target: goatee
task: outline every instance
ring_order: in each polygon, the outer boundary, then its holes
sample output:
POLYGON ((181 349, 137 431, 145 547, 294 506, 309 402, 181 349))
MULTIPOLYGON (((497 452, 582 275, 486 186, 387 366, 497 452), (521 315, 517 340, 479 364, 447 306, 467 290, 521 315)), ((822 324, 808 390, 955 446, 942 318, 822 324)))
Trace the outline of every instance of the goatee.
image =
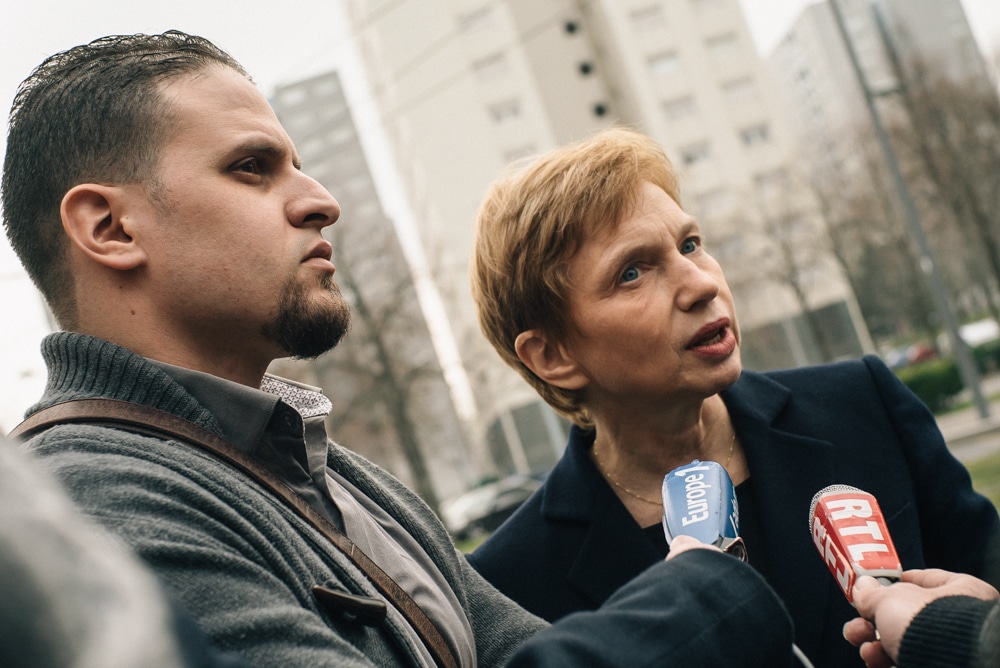
POLYGON ((349 330, 351 318, 349 308, 332 276, 324 276, 321 285, 327 292, 327 299, 309 301, 307 286, 293 278, 283 286, 279 300, 279 310, 276 319, 262 328, 263 335, 278 344, 289 356, 301 359, 313 359, 334 348, 349 330))

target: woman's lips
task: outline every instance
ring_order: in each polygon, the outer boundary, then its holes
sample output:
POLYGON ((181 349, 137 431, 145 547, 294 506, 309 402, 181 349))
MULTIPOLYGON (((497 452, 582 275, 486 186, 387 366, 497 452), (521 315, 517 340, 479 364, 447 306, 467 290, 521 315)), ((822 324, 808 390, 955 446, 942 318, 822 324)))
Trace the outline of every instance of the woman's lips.
POLYGON ((735 350, 736 344, 736 338, 731 328, 729 319, 721 319, 702 328, 692 339, 686 349, 703 356, 714 357, 727 356, 735 350))

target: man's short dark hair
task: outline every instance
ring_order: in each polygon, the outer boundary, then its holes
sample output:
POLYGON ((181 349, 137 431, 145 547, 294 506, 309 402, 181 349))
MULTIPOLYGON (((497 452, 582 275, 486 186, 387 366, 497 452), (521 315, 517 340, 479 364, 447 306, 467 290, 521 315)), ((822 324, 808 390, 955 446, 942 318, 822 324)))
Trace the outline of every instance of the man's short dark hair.
POLYGON ((49 57, 22 82, 12 104, 2 182, 2 198, 6 233, 26 270, 49 303, 57 320, 65 326, 75 320, 73 283, 65 258, 68 241, 62 230, 59 207, 66 192, 79 183, 123 184, 154 180, 158 150, 169 136, 172 117, 160 94, 160 84, 166 80, 221 64, 249 77, 240 64, 208 40, 174 30, 158 35, 135 34, 104 37, 49 57))

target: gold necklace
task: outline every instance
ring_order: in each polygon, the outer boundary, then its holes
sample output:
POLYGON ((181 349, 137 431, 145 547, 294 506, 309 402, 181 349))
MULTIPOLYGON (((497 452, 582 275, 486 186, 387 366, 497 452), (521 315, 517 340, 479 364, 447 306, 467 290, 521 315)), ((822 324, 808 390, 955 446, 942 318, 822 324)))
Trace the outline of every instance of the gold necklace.
MULTIPOLYGON (((616 487, 631 496, 648 504, 662 506, 662 500, 658 501, 647 498, 630 489, 622 484, 609 473, 604 466, 595 447, 593 450, 594 460, 599 472, 610 482, 616 487)), ((728 474, 728 468, 734 452, 736 434, 734 429, 728 454, 724 466, 728 474)))

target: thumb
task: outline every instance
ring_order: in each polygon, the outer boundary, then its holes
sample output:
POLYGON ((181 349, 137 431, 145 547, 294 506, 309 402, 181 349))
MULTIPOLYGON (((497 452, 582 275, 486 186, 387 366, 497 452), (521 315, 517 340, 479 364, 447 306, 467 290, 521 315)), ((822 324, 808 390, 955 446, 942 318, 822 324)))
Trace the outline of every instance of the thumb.
POLYGON ((858 590, 862 591, 880 587, 879 583, 871 576, 862 576, 854 583, 854 590, 858 590))

